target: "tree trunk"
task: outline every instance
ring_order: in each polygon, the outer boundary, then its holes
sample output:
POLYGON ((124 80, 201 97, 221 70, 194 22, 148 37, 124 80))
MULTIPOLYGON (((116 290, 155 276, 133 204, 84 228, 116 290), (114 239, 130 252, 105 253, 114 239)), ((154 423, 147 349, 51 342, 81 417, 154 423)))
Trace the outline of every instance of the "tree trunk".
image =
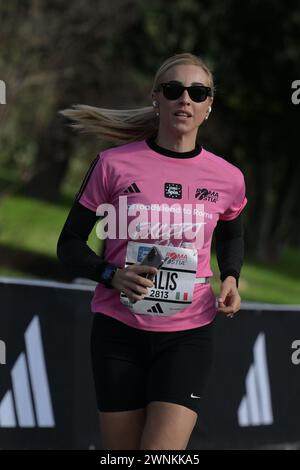
POLYGON ((293 215, 299 200, 299 171, 298 166, 289 165, 286 174, 283 179, 282 190, 278 193, 278 198, 284 197, 280 212, 276 216, 276 221, 277 223, 272 238, 272 244, 274 247, 288 245, 293 243, 293 235, 290 230, 292 230, 299 233, 299 220, 295 217, 293 215))
POLYGON ((24 195, 44 200, 50 202, 59 202, 60 198, 60 188, 68 169, 70 157, 72 153, 72 136, 66 130, 61 117, 55 113, 49 127, 45 128, 39 139, 37 158, 35 165, 34 164, 35 171, 31 178, 23 187, 20 192, 24 195))
POLYGON ((272 182, 272 172, 273 174, 272 166, 269 165, 269 162, 264 160, 261 164, 261 172, 262 176, 261 181, 261 198, 259 203, 261 208, 260 217, 260 223, 258 229, 256 251, 256 255, 258 259, 263 260, 268 260, 270 256, 269 247, 270 235, 272 224, 274 209, 275 205, 274 196, 274 190, 272 182))

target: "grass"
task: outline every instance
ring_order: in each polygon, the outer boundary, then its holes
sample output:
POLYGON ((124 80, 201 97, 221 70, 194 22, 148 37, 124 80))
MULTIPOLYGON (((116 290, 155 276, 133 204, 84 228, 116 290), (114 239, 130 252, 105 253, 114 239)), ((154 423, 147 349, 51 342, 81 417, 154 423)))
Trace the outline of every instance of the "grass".
MULTIPOLYGON (((41 253, 56 258, 56 246, 59 235, 68 214, 70 207, 61 206, 47 203, 34 199, 15 196, 4 200, 0 208, 0 244, 8 246, 12 248, 21 248, 29 251, 33 253, 41 253)), ((96 236, 95 230, 93 230, 89 239, 89 244, 95 251, 99 245, 99 241, 96 236)))
MULTIPOLYGON (((20 248, 28 252, 44 254, 56 259, 56 246, 59 235, 70 208, 70 203, 61 206, 47 203, 33 199, 16 196, 2 200, 0 208, 0 245, 12 248, 20 248)), ((270 265, 266 263, 252 263, 245 259, 240 280, 240 293, 243 300, 273 303, 300 304, 300 276, 298 267, 300 263, 300 250, 286 249, 280 259, 270 265)), ((214 292, 218 296, 220 283, 219 278, 219 271, 215 255, 212 253, 211 266, 214 273, 212 284, 214 292)), ((0 261, 0 276, 25 277, 32 278, 32 273, 24 273, 6 266, 1 267, 0 261)), ((88 245, 97 253, 101 242, 97 239, 95 227, 89 237, 88 245)))
MULTIPOLYGON (((259 265, 253 264, 245 259, 241 274, 239 285, 239 289, 242 300, 282 304, 296 304, 300 305, 300 274, 297 278, 292 268, 290 273, 285 258, 292 258, 297 265, 300 261, 300 255, 299 250, 288 249, 277 262, 273 263, 271 266, 267 264, 259 263, 259 265)), ((216 259, 213 255, 212 260, 212 269, 214 273, 218 273, 218 268, 216 263, 216 259)), ((214 292, 217 294, 219 290, 218 286, 220 282, 216 283, 214 275, 213 286, 214 292)))
POLYGON ((0 266, 0 277, 20 278, 33 279, 38 279, 38 277, 33 275, 29 273, 25 273, 19 270, 9 268, 0 266))

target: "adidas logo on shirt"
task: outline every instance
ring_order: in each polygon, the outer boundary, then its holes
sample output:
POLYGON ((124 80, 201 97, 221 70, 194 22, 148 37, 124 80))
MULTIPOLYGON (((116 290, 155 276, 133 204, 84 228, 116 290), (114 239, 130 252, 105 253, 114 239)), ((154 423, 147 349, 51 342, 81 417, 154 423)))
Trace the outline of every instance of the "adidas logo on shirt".
POLYGON ((13 428, 18 426, 22 428, 45 427, 50 428, 55 427, 55 423, 44 356, 39 318, 35 316, 26 330, 25 334, 26 354, 22 352, 17 359, 12 369, 11 374, 12 390, 8 390, 0 402, 0 428, 13 428))
POLYGON ((238 411, 238 422, 241 427, 268 425, 273 425, 273 416, 271 394, 270 386, 267 363, 265 339, 264 333, 260 333, 258 336, 254 345, 254 362, 251 366, 246 377, 246 393, 241 402, 238 411))
POLYGON ((137 193, 141 192, 136 184, 137 183, 133 183, 123 192, 126 193, 137 193))
POLYGON ((159 303, 157 303, 149 309, 146 311, 156 313, 160 314, 158 313, 163 313, 163 311, 159 303))

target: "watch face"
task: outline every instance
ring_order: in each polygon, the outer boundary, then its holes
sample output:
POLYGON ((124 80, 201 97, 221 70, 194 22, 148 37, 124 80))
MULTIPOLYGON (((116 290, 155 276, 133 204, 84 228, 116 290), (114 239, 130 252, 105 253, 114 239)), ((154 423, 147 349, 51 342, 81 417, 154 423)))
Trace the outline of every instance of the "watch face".
POLYGON ((110 275, 111 275, 112 269, 108 267, 109 268, 105 268, 104 272, 103 270, 103 275, 102 275, 104 279, 109 279, 110 275))
POLYGON ((106 267, 103 272, 102 275, 102 279, 105 280, 109 280, 114 272, 116 270, 112 267, 106 267))

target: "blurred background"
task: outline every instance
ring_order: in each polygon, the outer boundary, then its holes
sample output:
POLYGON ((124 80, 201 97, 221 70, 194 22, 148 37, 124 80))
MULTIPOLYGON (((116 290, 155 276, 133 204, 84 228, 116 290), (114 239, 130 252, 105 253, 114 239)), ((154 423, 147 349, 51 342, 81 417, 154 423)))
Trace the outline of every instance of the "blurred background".
MULTIPOLYGON (((216 371, 194 440, 193 446, 255 447, 299 441, 299 369, 300 357, 291 362, 291 345, 299 333, 300 287, 300 191, 299 126, 300 76, 300 5, 298 0, 221 0, 72 0, 0 0, 0 82, 2 94, 0 112, 0 290, 4 316, 0 314, 0 339, 7 343, 7 362, 1 360, 0 409, 0 447, 95 448, 100 444, 95 400, 88 360, 89 310, 94 286, 76 287, 68 283, 74 281, 56 257, 57 240, 73 201, 90 164, 101 150, 111 147, 112 143, 73 131, 58 111, 76 104, 122 109, 151 105, 151 88, 155 72, 167 58, 177 53, 189 52, 200 56, 212 69, 215 79, 216 93, 212 114, 201 128, 200 139, 204 147, 239 167, 245 175, 248 203, 244 211, 245 241, 245 259, 239 286, 242 301, 249 301, 242 314, 231 324, 219 317, 219 345, 216 371), (40 340, 41 330, 47 359, 51 395, 47 395, 48 383, 26 395, 23 378, 43 371, 27 370, 23 350, 30 362, 29 346, 42 361, 44 354, 40 340), (37 406, 44 392, 50 412, 53 404, 55 417, 45 422, 49 429, 34 434, 12 431, 16 427, 46 427, 33 411, 32 402, 37 406), (45 281, 61 281, 64 287, 56 283, 47 286, 45 281), (6 86, 5 103, 3 99, 3 82, 6 86), (225 393, 219 396, 220 382, 225 393), (24 344, 24 335, 31 339, 24 344), (269 373, 266 366, 269 357, 269 373)), ((219 272, 213 243, 212 256, 214 294, 219 294, 219 272)), ((94 229, 87 243, 99 254, 103 250, 94 229)))
MULTIPOLYGON (((292 103, 292 82, 300 77, 299 54, 300 6, 298 1, 250 0, 241 3, 235 0, 175 0, 171 1, 155 0, 148 2, 140 0, 75 0, 71 2, 60 0, 0 1, 0 79, 6 83, 6 104, 0 105, 0 275, 61 280, 71 280, 56 258, 56 242, 70 206, 90 163, 101 149, 111 146, 110 142, 97 141, 94 137, 76 134, 69 126, 67 120, 57 114, 59 110, 78 103, 118 109, 152 104, 150 92, 155 72, 166 58, 176 53, 189 52, 200 55, 211 67, 215 77, 216 94, 212 116, 202 128, 202 145, 238 166, 245 173, 249 203, 244 212, 246 255, 240 285, 242 299, 280 303, 300 303, 299 277, 300 251, 299 161, 298 154, 299 107, 292 103)), ((212 265, 215 276, 213 287, 219 287, 219 274, 213 249, 212 265)), ((98 253, 101 246, 93 231, 88 242, 98 253)))
MULTIPOLYGON (((112 145, 90 136, 76 134, 58 111, 73 104, 81 103, 102 107, 121 108, 150 105, 152 81, 156 71, 164 60, 175 53, 188 52, 200 55, 211 67, 215 76, 216 92, 213 113, 202 129, 202 143, 209 150, 234 163, 246 174, 248 205, 245 211, 246 256, 241 278, 240 288, 242 299, 284 303, 300 303, 299 274, 300 255, 299 160, 298 155, 299 109, 292 101, 292 82, 300 77, 299 56, 300 4, 296 1, 269 1, 251 0, 242 3, 235 0, 216 1, 193 0, 153 1, 130 0, 18 1, 0 2, 0 77, 6 84, 6 105, 0 105, 0 274, 63 280, 69 279, 56 258, 56 242, 70 206, 90 163, 99 151, 112 145)), ((93 232, 88 243, 98 252, 100 243, 93 232)), ((218 269, 213 255, 212 264, 218 286, 218 269)))

